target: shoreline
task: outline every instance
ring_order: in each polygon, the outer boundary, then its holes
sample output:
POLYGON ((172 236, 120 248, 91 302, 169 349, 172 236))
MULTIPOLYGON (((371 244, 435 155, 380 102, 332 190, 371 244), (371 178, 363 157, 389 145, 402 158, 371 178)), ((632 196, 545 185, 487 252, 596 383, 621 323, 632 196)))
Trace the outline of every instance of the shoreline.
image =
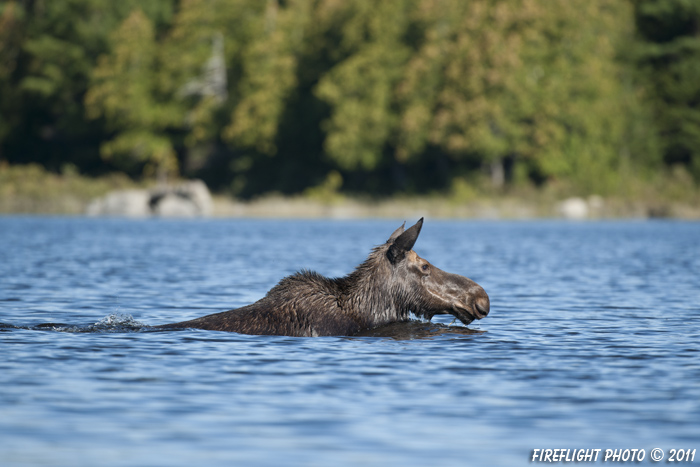
POLYGON ((557 219, 582 220, 627 219, 659 219, 700 220, 700 208, 683 203, 648 204, 641 201, 631 201, 611 199, 605 200, 599 197, 582 198, 574 197, 561 200, 530 200, 511 197, 493 198, 485 197, 467 202, 459 203, 449 198, 433 197, 399 197, 375 201, 349 198, 327 203, 303 197, 286 197, 272 195, 249 201, 242 201, 220 196, 213 197, 211 217, 216 218, 360 219, 367 218, 417 218, 425 216, 435 219, 516 220, 557 219))
MULTIPOLYGON (((178 186, 199 184, 199 198, 205 200, 206 208, 202 217, 216 218, 347 219, 378 218, 418 218, 424 216, 436 219, 481 219, 488 220, 563 219, 586 220, 609 219, 651 219, 664 218, 686 220, 700 220, 700 189, 679 183, 661 185, 666 191, 659 187, 644 185, 642 189, 620 191, 628 195, 610 196, 574 196, 566 190, 522 188, 499 193, 472 189, 465 194, 454 190, 444 194, 412 195, 396 195, 391 197, 349 196, 330 190, 308 190, 304 195, 288 196, 270 193, 251 200, 242 200, 220 194, 210 194, 203 182, 175 180, 168 185, 160 186, 153 183, 137 183, 120 174, 96 178, 89 178, 72 171, 61 174, 53 174, 36 165, 20 166, 0 166, 0 215, 89 215, 88 206, 108 195, 150 191, 157 192, 169 189, 176 195, 178 186)), ((171 211, 163 215, 159 217, 200 217, 196 214, 171 211)), ((143 210, 136 217, 149 217, 160 213, 143 210)), ((128 211, 123 217, 130 217, 128 211)))
POLYGON ((426 217, 434 219, 495 220, 536 220, 557 219, 581 221, 610 220, 641 220, 664 219, 700 221, 700 206, 679 202, 652 203, 630 200, 574 197, 561 200, 536 200, 512 197, 484 197, 461 203, 446 197, 398 197, 376 200, 345 197, 328 203, 302 196, 269 195, 251 200, 240 200, 221 195, 212 195, 211 210, 208 215, 194 216, 167 216, 91 215, 87 208, 94 199, 86 200, 74 195, 66 195, 43 200, 17 198, 9 201, 0 197, 0 216, 26 215, 145 218, 181 218, 238 219, 242 218, 277 219, 386 219, 402 218, 407 219, 426 217))

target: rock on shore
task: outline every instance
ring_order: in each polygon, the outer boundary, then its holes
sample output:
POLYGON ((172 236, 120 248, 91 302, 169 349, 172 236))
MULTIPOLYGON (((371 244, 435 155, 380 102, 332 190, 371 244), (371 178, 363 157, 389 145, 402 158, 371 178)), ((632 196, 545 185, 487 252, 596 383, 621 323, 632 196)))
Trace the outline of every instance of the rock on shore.
POLYGON ((87 206, 86 215, 91 216, 112 216, 141 218, 146 217, 173 217, 177 218, 204 217, 211 215, 212 205, 212 197, 206 185, 200 180, 194 180, 179 184, 159 186, 151 189, 134 189, 113 191, 102 197, 94 200, 87 206))

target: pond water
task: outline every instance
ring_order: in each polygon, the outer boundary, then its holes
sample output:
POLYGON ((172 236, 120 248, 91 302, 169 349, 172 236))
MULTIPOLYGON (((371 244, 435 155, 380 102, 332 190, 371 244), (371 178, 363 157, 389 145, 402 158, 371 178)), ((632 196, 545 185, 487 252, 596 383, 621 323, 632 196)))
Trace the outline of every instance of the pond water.
POLYGON ((147 326, 179 321, 248 304, 262 297, 280 278, 305 267, 333 277, 349 273, 375 245, 384 242, 401 221, 141 220, 23 217, 0 218, 0 464, 68 466, 291 465, 529 465, 534 448, 645 448, 647 464, 651 449, 700 449, 700 224, 676 222, 475 222, 427 220, 414 250, 440 268, 472 278, 486 289, 491 299, 491 315, 467 328, 446 316, 405 323, 362 337, 298 338, 242 335, 198 330, 156 331, 147 326))

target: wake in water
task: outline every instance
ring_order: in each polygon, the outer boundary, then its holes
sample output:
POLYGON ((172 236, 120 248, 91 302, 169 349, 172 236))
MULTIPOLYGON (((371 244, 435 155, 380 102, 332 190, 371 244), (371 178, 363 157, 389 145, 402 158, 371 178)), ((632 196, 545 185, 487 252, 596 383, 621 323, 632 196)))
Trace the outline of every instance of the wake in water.
POLYGON ((138 332, 150 329, 150 327, 134 319, 131 315, 120 313, 113 313, 90 325, 75 325, 60 323, 45 323, 33 326, 17 326, 5 323, 0 323, 0 331, 5 331, 13 329, 19 329, 45 331, 76 333, 113 333, 138 332))

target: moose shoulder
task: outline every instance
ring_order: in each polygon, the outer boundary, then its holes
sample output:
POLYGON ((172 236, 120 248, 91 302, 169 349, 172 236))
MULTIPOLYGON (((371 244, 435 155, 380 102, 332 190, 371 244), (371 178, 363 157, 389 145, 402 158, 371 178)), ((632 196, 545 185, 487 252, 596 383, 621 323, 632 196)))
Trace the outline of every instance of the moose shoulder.
POLYGON ((393 233, 385 244, 375 247, 366 260, 346 277, 330 279, 308 270, 284 278, 259 301, 240 308, 187 321, 159 326, 163 328, 192 328, 264 335, 313 336, 352 335, 364 330, 398 321, 408 320, 410 312, 430 320, 435 314, 451 314, 466 324, 486 316, 490 307, 489 297, 482 287, 466 277, 444 272, 416 254, 412 249, 424 224, 422 217, 416 224, 405 230, 403 225, 393 233))

